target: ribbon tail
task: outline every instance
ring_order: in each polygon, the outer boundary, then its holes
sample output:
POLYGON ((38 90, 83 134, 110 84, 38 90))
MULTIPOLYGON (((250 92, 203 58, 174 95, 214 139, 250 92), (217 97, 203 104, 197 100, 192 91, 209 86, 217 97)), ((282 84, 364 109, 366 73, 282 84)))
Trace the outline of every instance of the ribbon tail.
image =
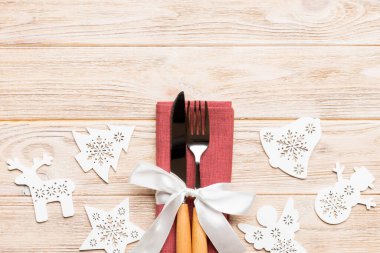
POLYGON ((137 245, 132 249, 131 253, 159 253, 161 250, 167 238, 175 219, 178 210, 183 201, 184 197, 183 193, 178 194, 174 194, 171 196, 159 215, 147 231, 143 236, 137 245))
POLYGON ((199 222, 205 232, 219 253, 242 253, 246 251, 245 247, 241 243, 238 237, 231 226, 222 213, 218 211, 213 209, 203 202, 196 199, 195 201, 195 205, 198 215, 199 222))

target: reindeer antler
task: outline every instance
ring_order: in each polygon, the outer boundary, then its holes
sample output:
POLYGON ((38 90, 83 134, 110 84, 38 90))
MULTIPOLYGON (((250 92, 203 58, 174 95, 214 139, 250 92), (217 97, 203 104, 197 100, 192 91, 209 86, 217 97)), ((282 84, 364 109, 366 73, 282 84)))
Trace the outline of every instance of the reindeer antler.
POLYGON ((14 160, 9 159, 7 162, 8 166, 8 170, 19 170, 23 172, 27 168, 16 158, 12 159, 14 160))
POLYGON ((36 170, 42 166, 45 165, 51 165, 52 163, 53 157, 45 153, 44 152, 42 159, 38 158, 34 158, 33 160, 33 164, 32 169, 36 170))

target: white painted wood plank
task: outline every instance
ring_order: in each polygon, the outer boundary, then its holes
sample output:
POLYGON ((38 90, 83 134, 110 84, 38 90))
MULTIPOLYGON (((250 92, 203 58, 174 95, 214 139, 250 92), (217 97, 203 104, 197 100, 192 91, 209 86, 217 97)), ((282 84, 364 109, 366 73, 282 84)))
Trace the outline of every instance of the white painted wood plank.
MULTIPOLYGON (((48 205, 49 221, 38 225, 34 220, 33 206, 28 197, 0 197, 0 223, 3 227, 0 231, 0 247, 2 252, 77 252, 80 245, 84 241, 91 229, 83 206, 87 205, 110 210, 128 196, 81 196, 74 199, 77 214, 71 218, 63 218, 58 204, 53 203, 48 205)), ((338 252, 353 253, 361 253, 376 252, 380 250, 379 238, 380 208, 367 211, 362 205, 354 208, 350 217, 347 221, 338 226, 328 225, 322 222, 314 212, 313 208, 314 196, 300 196, 294 196, 295 206, 300 212, 300 217, 301 230, 296 233, 296 240, 300 243, 311 253, 334 253, 338 252)), ((258 196, 249 215, 232 217, 231 223, 249 252, 256 252, 252 247, 243 241, 243 234, 239 232, 236 226, 239 222, 246 222, 256 225, 256 212, 260 206, 269 204, 274 206, 280 213, 289 196, 258 196)), ((154 196, 134 196, 130 198, 131 208, 131 220, 146 230, 154 219, 154 196)), ((128 246, 127 252, 133 248, 134 244, 128 246)), ((99 251, 87 251, 95 253, 99 251)))
POLYGON ((351 45, 378 45, 380 41, 380 15, 378 2, 369 0, 357 1, 344 0, 334 1, 290 0, 285 3, 274 0, 264 1, 255 0, 211 1, 133 0, 128 1, 120 0, 108 1, 104 0, 64 1, 24 0, 20 1, 2 1, 0 11, 0 45, 48 45, 70 46, 119 45, 127 46, 134 45, 256 45, 268 44, 277 45, 321 44, 326 45, 346 44, 351 45))
POLYGON ((303 116, 311 116, 334 119, 380 119, 380 77, 375 73, 380 65, 380 47, 255 47, 233 48, 190 48, 184 47, 166 48, 0 48, 0 120, 39 119, 153 119, 155 115, 155 105, 157 101, 173 100, 179 90, 184 90, 188 99, 221 100, 232 100, 236 118, 267 119, 297 118, 303 116))
MULTIPOLYGON (((31 162, 33 157, 38 157, 44 152, 49 152, 55 158, 52 166, 40 168, 42 178, 47 179, 66 177, 70 178, 77 184, 75 195, 83 196, 112 195, 149 195, 153 192, 128 184, 129 175, 140 160, 155 163, 155 121, 47 121, 45 122, 32 122, 4 123, 0 124, 0 159, 2 163, 0 173, 0 196, 19 196, 24 194, 25 188, 17 186, 13 183, 18 171, 7 171, 5 161, 10 158, 18 157, 26 163, 31 162), (105 129, 106 123, 126 125, 137 125, 132 137, 128 153, 121 153, 117 174, 110 170, 110 184, 106 184, 92 171, 84 173, 76 161, 74 157, 79 151, 72 136, 72 130, 85 132, 85 127, 105 129)), ((235 121, 233 169, 233 182, 237 188, 253 191, 259 194, 316 194, 321 188, 333 185, 336 181, 336 174, 332 172, 337 160, 346 165, 345 178, 353 172, 353 166, 365 166, 373 173, 376 178, 380 178, 380 152, 378 148, 380 139, 380 121, 322 121, 323 136, 312 155, 309 167, 309 174, 307 180, 302 180, 291 177, 278 169, 274 169, 269 166, 267 157, 264 152, 259 139, 259 132, 261 128, 269 126, 281 126, 290 121, 244 121, 235 121)), ((380 186, 374 189, 366 191, 365 194, 380 194, 380 186)))

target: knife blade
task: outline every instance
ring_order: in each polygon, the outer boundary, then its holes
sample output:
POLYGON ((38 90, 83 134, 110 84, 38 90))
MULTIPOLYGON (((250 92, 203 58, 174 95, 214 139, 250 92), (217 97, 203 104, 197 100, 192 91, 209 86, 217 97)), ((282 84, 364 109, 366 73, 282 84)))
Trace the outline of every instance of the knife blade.
MULTIPOLYGON (((185 100, 184 92, 180 92, 174 101, 171 113, 171 135, 170 166, 171 172, 174 173, 186 183, 187 170, 186 161, 186 123, 185 100)), ((187 204, 183 203, 179 209, 177 214, 176 233, 176 253, 191 253, 192 249, 189 209, 187 204)))
POLYGON ((186 162, 186 126, 185 99, 184 92, 180 92, 177 96, 173 104, 171 115, 171 155, 170 164, 171 172, 174 173, 182 179, 186 184, 186 178, 187 174, 186 169, 187 169, 186 162))

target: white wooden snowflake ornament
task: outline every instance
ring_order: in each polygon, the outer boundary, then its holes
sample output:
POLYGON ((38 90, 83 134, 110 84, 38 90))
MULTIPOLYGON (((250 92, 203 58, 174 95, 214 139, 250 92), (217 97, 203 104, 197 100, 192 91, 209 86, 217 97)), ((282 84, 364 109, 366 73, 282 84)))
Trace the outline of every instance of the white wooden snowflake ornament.
POLYGON ((289 198, 284 209, 280 219, 277 220, 277 214, 276 209, 272 206, 264 206, 259 209, 257 215, 257 220, 262 227, 257 227, 247 224, 239 223, 238 228, 245 233, 245 238, 247 242, 253 244, 254 248, 258 250, 264 249, 272 253, 281 253, 285 252, 300 253, 306 253, 306 251, 299 243, 295 241, 295 232, 299 230, 300 227, 298 222, 299 216, 298 211, 294 207, 294 202, 292 198, 289 198))
POLYGON ((37 174, 37 170, 44 165, 51 165, 54 158, 46 154, 43 154, 43 158, 34 158, 32 167, 28 167, 22 164, 18 159, 8 160, 9 170, 18 170, 22 172, 15 180, 16 185, 24 185, 28 186, 31 194, 34 206, 36 221, 39 222, 44 222, 48 220, 47 208, 46 205, 51 202, 60 202, 62 211, 64 217, 70 217, 74 215, 74 210, 72 198, 72 192, 74 191, 75 187, 74 183, 69 179, 55 179, 43 181, 37 174))
POLYGON ((108 183, 109 168, 112 167, 115 172, 122 149, 126 152, 135 126, 117 126, 109 125, 109 130, 102 130, 87 128, 89 134, 83 134, 73 131, 73 135, 76 142, 81 151, 76 157, 76 159, 84 171, 87 172, 92 169, 106 182, 108 183))
POLYGON ((90 207, 85 207, 90 222, 93 229, 87 238, 81 246, 79 250, 92 250, 103 249, 108 253, 121 253, 126 251, 127 244, 129 244, 140 240, 145 231, 133 224, 129 220, 129 199, 127 198, 110 212, 106 212, 102 210, 90 207))
POLYGON ((366 206, 368 210, 376 206, 372 198, 363 199, 360 192, 374 187, 373 183, 375 179, 371 173, 364 167, 354 168, 355 172, 351 175, 350 180, 343 179, 344 166, 342 166, 338 163, 336 163, 336 167, 333 171, 337 173, 337 183, 332 187, 323 189, 319 192, 315 201, 315 210, 319 217, 325 222, 331 224, 339 224, 346 220, 350 215, 352 207, 358 204, 362 204, 366 206))
POLYGON ((321 137, 321 132, 320 120, 308 117, 303 117, 283 127, 277 128, 265 128, 260 131, 260 136, 261 142, 266 153, 269 158, 270 165, 275 168, 279 168, 286 173, 297 178, 304 179, 307 177, 308 163, 312 152, 321 137))

